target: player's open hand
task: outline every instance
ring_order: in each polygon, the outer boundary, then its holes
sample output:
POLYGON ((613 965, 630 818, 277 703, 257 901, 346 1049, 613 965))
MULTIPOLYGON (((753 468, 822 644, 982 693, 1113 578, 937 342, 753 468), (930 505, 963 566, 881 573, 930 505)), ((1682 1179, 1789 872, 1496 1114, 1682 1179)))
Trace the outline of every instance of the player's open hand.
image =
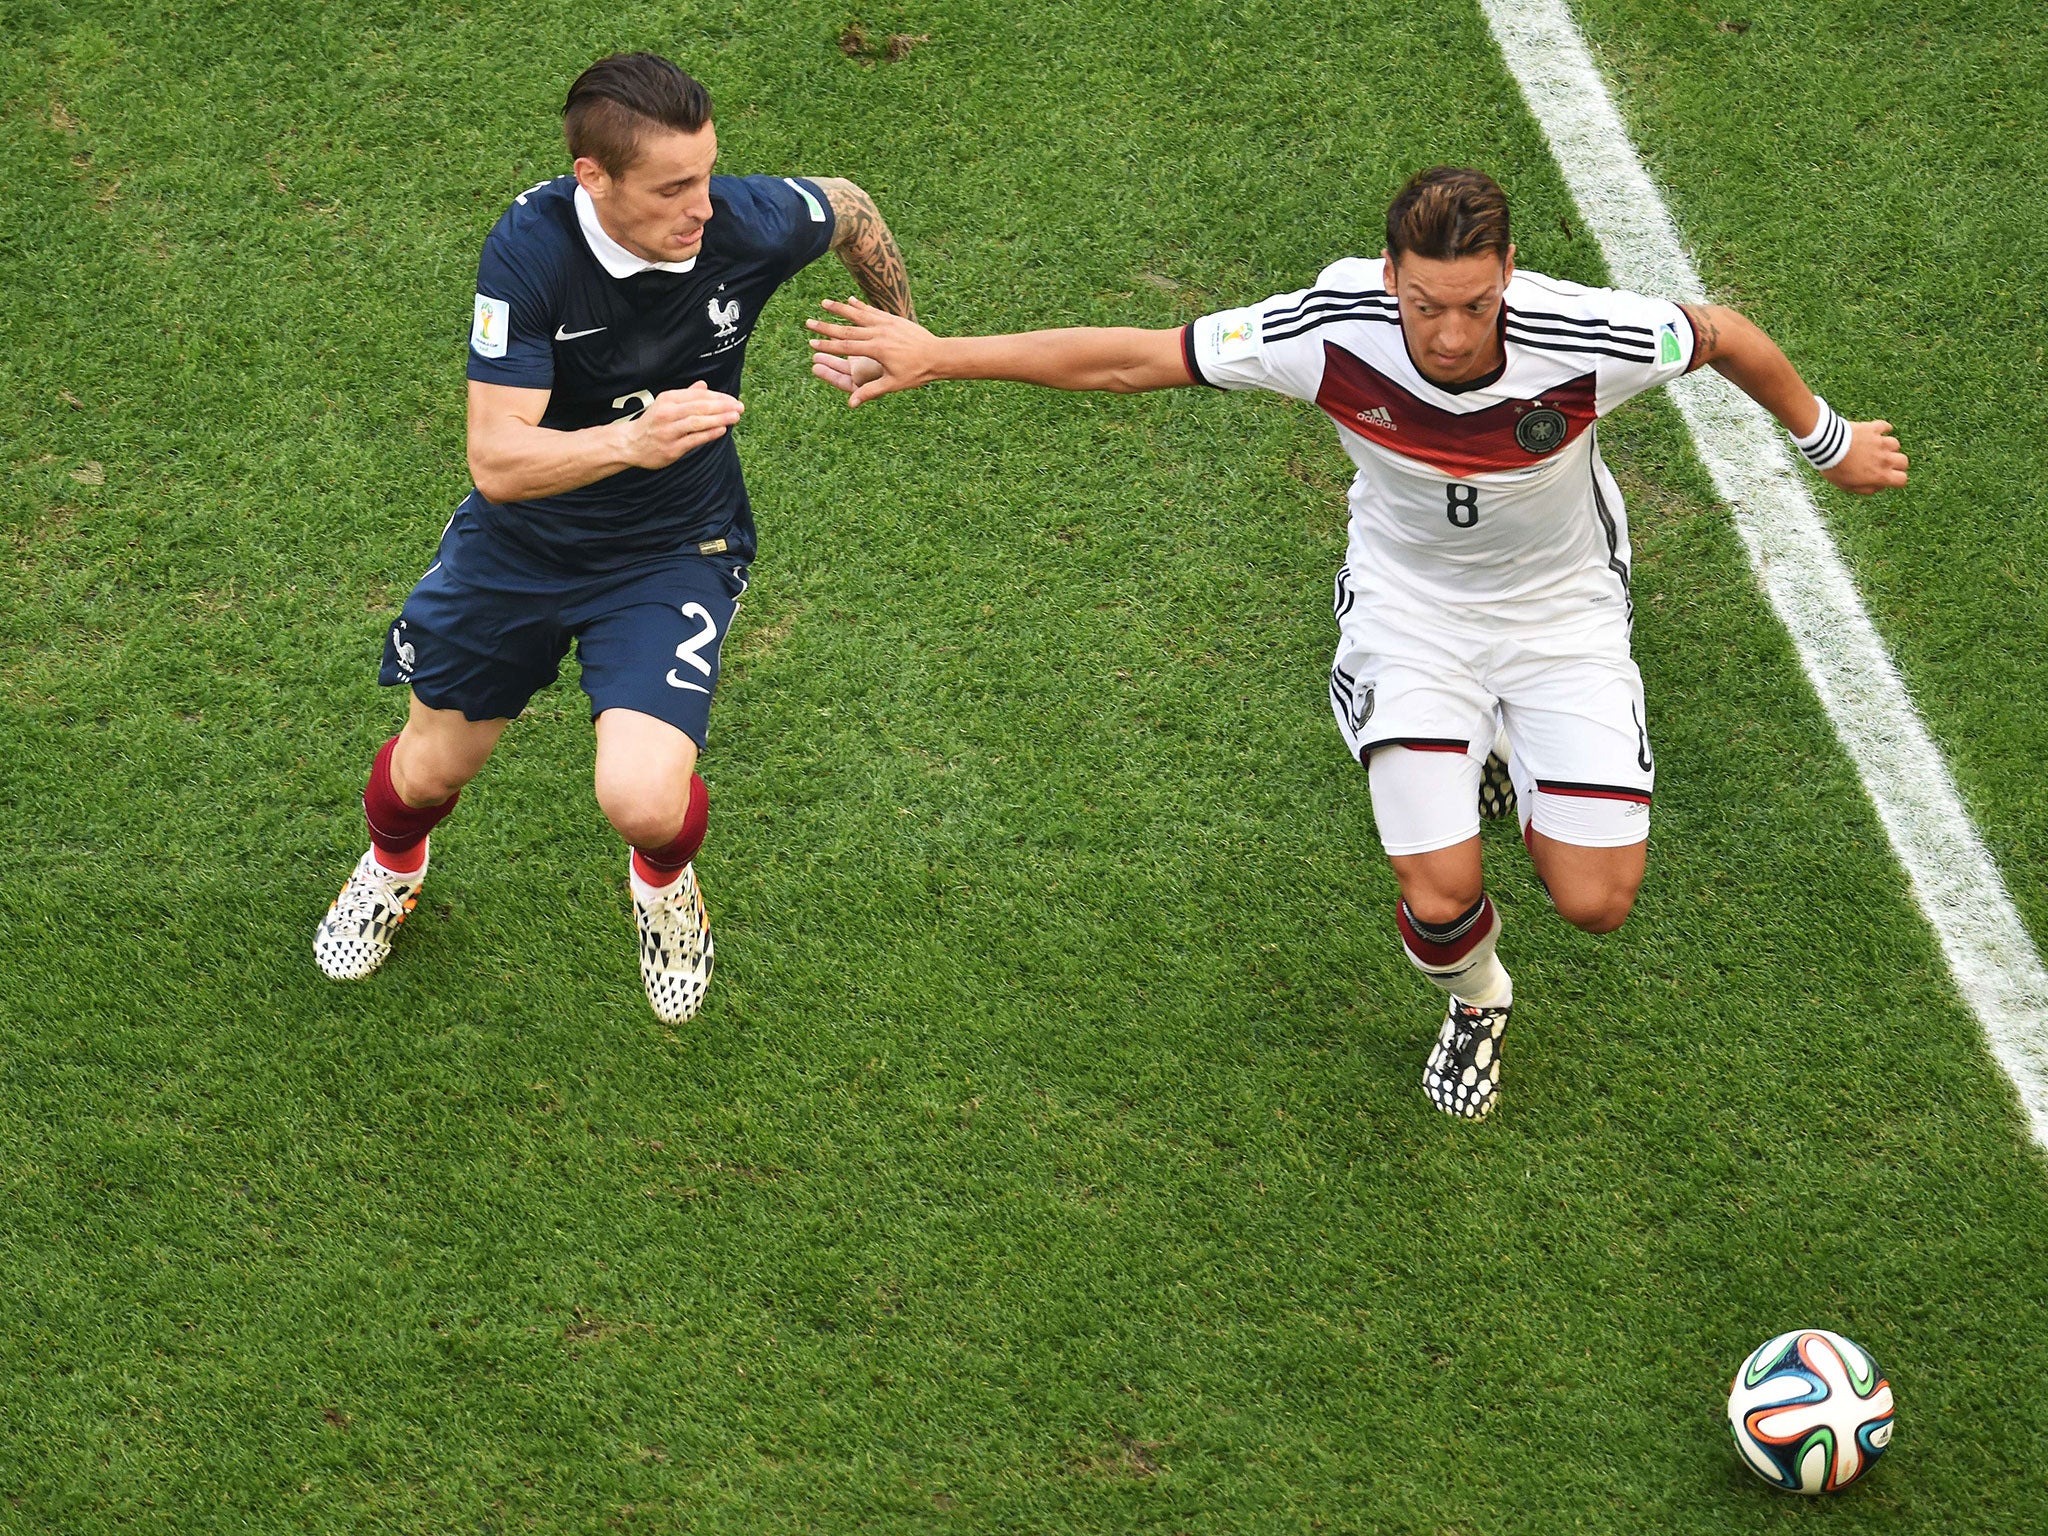
POLYGON ((1850 422, 1851 441, 1849 450, 1839 463, 1822 473, 1827 480, 1844 489, 1866 496, 1887 488, 1903 487, 1907 482, 1908 457, 1904 455, 1889 421, 1850 422))
POLYGON ((937 340, 924 326, 851 298, 844 302, 824 301, 822 307, 849 322, 841 325, 812 318, 805 323, 817 336, 810 341, 814 375, 848 394, 851 407, 884 394, 917 387, 934 379, 933 356, 937 340))
POLYGON ((665 467, 695 449, 723 435, 740 418, 745 406, 736 397, 709 390, 701 380, 685 389, 664 391, 641 413, 625 422, 625 456, 632 465, 651 469, 665 467))

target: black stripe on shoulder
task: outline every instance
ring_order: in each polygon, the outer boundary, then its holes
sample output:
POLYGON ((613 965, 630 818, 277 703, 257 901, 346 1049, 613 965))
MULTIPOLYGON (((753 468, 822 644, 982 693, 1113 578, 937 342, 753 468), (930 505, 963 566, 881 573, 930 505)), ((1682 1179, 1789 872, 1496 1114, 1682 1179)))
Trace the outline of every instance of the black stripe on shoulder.
POLYGON ((1391 318, 1398 316, 1398 306, 1391 300, 1332 300, 1301 307, 1289 313, 1265 316, 1264 324, 1270 328, 1292 326, 1328 314, 1348 314, 1370 311, 1391 318))
POLYGON ((1599 355, 1638 364, 1654 364, 1654 353, 1627 352, 1583 342, 1568 343, 1542 340, 1520 335, 1511 328, 1507 333, 1508 339, 1518 345, 1538 350, 1576 355, 1599 355))
POLYGON ((1266 329, 1261 338, 1267 342, 1276 342, 1302 335, 1322 327, 1350 321, 1358 321, 1399 325, 1398 314, 1376 310, 1352 310, 1314 316, 1300 321, 1286 322, 1284 326, 1266 329))
POLYGON ((1578 331, 1555 327, 1532 325, 1518 317, 1510 316, 1506 323, 1507 329, 1532 338, 1545 338, 1557 343, 1583 343, 1609 346, 1620 350, 1641 353, 1647 360, 1654 360, 1656 348, 1653 342, 1596 332, 1578 331))
POLYGON ((1325 315, 1368 312, 1393 317, 1399 313, 1392 300, 1367 299, 1331 300, 1311 305, 1301 306, 1289 312, 1266 315, 1262 323, 1267 331, 1301 324, 1325 315))
POLYGON ((1651 327, 1627 325, 1617 322, 1531 310, 1517 306, 1509 306, 1509 318, 1521 317, 1547 321, 1585 329, 1598 329, 1621 333, 1630 333, 1653 337, 1656 331, 1651 327))
POLYGON ((1654 352, 1656 346, 1652 340, 1614 333, 1603 329, 1534 324, 1522 315, 1510 312, 1505 324, 1532 334, 1558 338, 1601 342, 1619 347, 1640 349, 1646 352, 1654 352))
POLYGON ((1313 309, 1333 306, 1344 307, 1361 304, 1381 304, 1391 306, 1397 302, 1394 296, 1384 290, 1365 290, 1354 292, 1331 290, 1318 290, 1307 294, 1294 304, 1271 312, 1269 318, 1292 318, 1313 309))
POLYGON ((1319 302, 1332 301, 1349 302, 1361 300, 1382 299, 1391 302, 1393 297, 1383 289, 1353 290, 1331 289, 1315 289, 1309 291, 1294 305, 1287 309, 1274 311, 1268 318, 1275 319, 1286 318, 1319 302))

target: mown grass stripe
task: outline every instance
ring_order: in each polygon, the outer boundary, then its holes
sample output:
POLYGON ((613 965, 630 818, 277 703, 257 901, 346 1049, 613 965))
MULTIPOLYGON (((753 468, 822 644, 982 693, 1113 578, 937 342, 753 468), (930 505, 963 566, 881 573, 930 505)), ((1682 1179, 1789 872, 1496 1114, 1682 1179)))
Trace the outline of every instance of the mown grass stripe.
MULTIPOLYGON (((1704 370, 1673 385, 1672 393, 1719 494, 1727 501, 1759 581, 1795 643, 1801 662, 1870 796, 1967 1003, 1984 1028, 1994 1057, 2016 1088, 2036 1142, 2048 1148, 2048 976, 1995 865, 1964 808, 1949 773, 1868 613, 1772 418, 1717 374, 1704 370)), ((1642 164, 1564 0, 1480 0, 1490 28, 1618 284, 1687 301, 1707 297, 1663 198, 1642 164)))

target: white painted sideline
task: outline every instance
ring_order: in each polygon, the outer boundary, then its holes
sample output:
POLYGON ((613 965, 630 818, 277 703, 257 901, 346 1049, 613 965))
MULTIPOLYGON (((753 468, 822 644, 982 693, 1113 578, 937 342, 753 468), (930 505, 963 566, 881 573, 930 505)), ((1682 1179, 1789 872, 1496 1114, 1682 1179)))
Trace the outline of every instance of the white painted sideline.
MULTIPOLYGON (((1757 576, 1797 647, 1805 670, 1861 777, 1966 1000, 1983 1025, 1993 1055, 2015 1086, 2036 1142, 2048 1149, 2048 976, 1992 859, 1968 817, 1946 768, 1852 583, 1776 423, 1761 408, 1708 368, 1670 387, 1719 494, 1729 503, 1757 576)), ((1479 0, 1495 37, 1619 286, 1682 300, 1703 300, 1705 292, 1662 197, 1640 162, 1565 0, 1479 0)))

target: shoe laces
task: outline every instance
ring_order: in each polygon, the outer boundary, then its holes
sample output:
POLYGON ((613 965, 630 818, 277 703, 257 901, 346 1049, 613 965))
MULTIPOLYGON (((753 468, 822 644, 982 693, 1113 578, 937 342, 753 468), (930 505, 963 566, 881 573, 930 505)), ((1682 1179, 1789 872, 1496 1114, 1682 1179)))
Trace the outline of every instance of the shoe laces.
POLYGON ((652 900, 642 900, 636 895, 636 906, 649 921, 657 923, 688 918, 694 914, 695 902, 691 898, 691 880, 686 872, 666 886, 659 889, 652 900))
POLYGON ((400 888, 417 878, 413 876, 394 876, 366 864, 355 870, 335 903, 335 915, 338 920, 370 920, 380 904, 395 913, 403 913, 407 901, 400 888))

